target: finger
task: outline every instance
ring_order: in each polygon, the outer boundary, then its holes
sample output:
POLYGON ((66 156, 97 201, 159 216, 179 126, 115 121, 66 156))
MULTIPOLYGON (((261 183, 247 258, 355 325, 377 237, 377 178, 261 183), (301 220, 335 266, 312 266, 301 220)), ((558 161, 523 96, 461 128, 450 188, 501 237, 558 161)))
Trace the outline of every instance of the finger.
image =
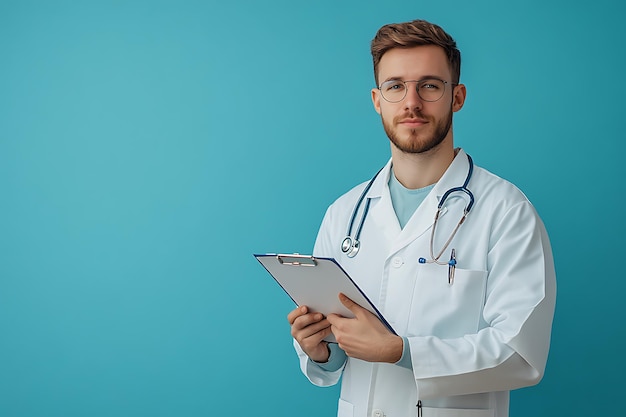
MULTIPOLYGON (((323 320, 316 322, 314 322, 305 326, 300 326, 301 322, 297 321, 292 327, 291 331, 292 337, 299 341, 303 341, 305 339, 310 338, 325 330, 326 329, 330 329, 330 324, 327 320, 323 320)), ((318 338, 318 342, 328 334, 325 334, 318 338)))
POLYGON ((324 316, 320 313, 311 313, 305 314, 300 316, 295 319, 291 327, 294 331, 298 331, 313 325, 320 323, 328 325, 326 320, 324 316))
POLYGON ((329 314, 326 318, 326 319, 331 325, 335 325, 341 321, 346 319, 346 318, 338 314, 336 314, 332 313, 334 314, 329 314))
POLYGON ((309 309, 305 306, 300 306, 292 311, 288 314, 287 319, 290 325, 293 325, 295 320, 299 317, 307 313, 309 309))
POLYGON ((335 313, 331 313, 326 317, 329 322, 331 322, 337 319, 343 317, 335 313))
POLYGON ((331 334, 330 326, 308 337, 300 339, 295 339, 301 347, 310 358, 319 362, 327 361, 328 356, 328 343, 323 340, 331 334))
MULTIPOLYGON (((331 326, 327 323, 326 326, 322 327, 303 339, 307 339, 307 342, 311 342, 315 345, 320 343, 322 342, 324 338, 331 334, 331 326)), ((311 327, 317 327, 317 325, 315 325, 311 327)))
POLYGON ((321 343, 324 339, 332 333, 331 327, 329 324, 329 326, 321 330, 314 335, 317 343, 321 343))

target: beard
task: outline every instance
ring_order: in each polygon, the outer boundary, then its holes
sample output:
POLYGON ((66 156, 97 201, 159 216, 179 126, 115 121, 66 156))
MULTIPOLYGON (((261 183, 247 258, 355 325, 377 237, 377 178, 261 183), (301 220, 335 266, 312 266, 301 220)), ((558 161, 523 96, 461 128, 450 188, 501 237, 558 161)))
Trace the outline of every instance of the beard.
POLYGON ((402 152, 412 154, 417 154, 426 152, 438 146, 446 137, 452 126, 452 108, 449 113, 441 119, 433 124, 433 119, 425 116, 419 112, 412 112, 393 119, 392 123, 388 123, 381 114, 381 117, 384 129, 391 142, 402 152), (429 120, 429 125, 434 126, 434 130, 431 135, 421 139, 419 137, 418 129, 410 129, 408 139, 403 141, 399 136, 396 126, 398 121, 409 117, 413 117, 429 120))

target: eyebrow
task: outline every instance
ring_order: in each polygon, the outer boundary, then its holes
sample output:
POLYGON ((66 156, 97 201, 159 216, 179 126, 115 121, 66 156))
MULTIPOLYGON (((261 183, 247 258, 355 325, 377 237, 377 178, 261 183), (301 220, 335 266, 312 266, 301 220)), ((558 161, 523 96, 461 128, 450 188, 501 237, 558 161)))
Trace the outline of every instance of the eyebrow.
MULTIPOLYGON (((411 80, 414 81, 421 81, 427 79, 437 79, 443 81, 445 80, 445 78, 438 75, 425 75, 416 80, 411 80)), ((379 83, 381 84, 385 82, 394 80, 395 81, 407 81, 402 78, 404 77, 396 76, 392 76, 387 78, 379 83)))

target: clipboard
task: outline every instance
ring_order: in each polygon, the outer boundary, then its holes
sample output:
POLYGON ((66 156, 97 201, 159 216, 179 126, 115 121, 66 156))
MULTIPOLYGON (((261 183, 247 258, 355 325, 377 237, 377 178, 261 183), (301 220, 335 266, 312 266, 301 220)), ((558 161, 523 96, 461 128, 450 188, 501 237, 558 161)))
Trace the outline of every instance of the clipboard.
MULTIPOLYGON (((397 334, 371 301, 366 295, 341 267, 334 258, 327 258, 296 254, 254 254, 255 257, 297 305, 305 305, 313 312, 319 312, 325 315, 335 313, 348 318, 353 318, 354 314, 339 302, 338 294, 343 293, 352 300, 378 317, 381 321, 392 333, 397 334)), ((324 340, 330 342, 337 342, 332 334, 324 340)))

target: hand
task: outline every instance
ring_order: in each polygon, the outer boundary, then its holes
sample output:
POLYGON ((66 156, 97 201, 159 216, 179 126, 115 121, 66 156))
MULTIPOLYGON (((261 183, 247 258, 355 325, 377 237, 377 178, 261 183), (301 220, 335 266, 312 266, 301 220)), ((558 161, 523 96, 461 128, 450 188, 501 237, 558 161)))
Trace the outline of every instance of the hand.
POLYGON ((328 343, 322 340, 331 334, 330 324, 321 313, 309 313, 307 306, 300 306, 289 313, 287 318, 291 326, 291 335, 297 342, 310 359, 317 362, 327 362, 329 357, 328 343))
POLYGON ((343 294, 339 294, 339 298, 342 304, 354 314, 355 318, 346 318, 336 314, 330 314, 326 319, 331 325, 331 330, 340 346, 348 356, 370 362, 383 362, 394 363, 401 359, 403 348, 402 338, 390 332, 384 324, 373 314, 360 306, 343 294))

